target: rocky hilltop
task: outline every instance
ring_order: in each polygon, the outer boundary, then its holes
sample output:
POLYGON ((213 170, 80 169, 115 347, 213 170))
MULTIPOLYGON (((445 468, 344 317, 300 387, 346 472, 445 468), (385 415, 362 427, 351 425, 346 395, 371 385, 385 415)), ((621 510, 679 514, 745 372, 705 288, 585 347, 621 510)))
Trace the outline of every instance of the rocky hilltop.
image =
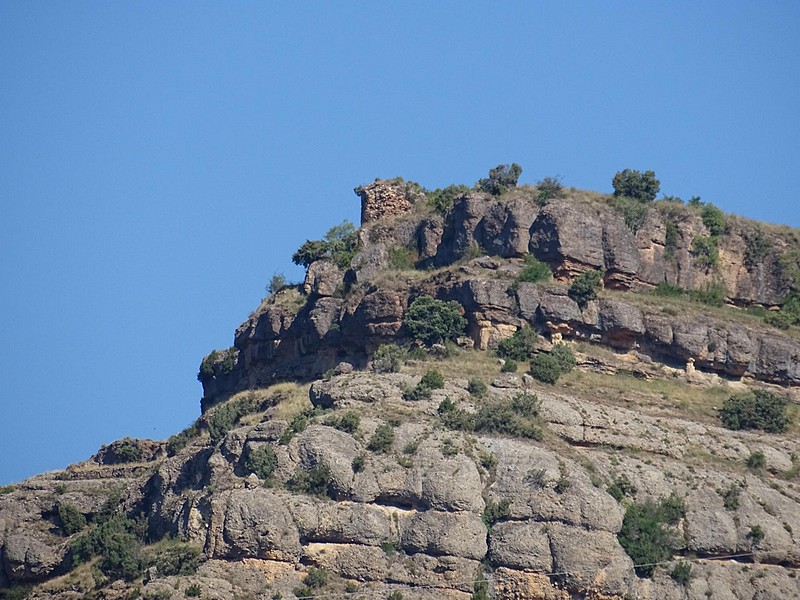
POLYGON ((610 196, 568 189, 545 195, 541 186, 426 191, 403 180, 381 180, 356 189, 362 208, 362 226, 303 246, 295 259, 308 267, 303 284, 278 286, 236 331, 233 347, 211 353, 201 362, 202 414, 193 426, 164 442, 125 439, 110 445, 85 462, 0 489, 0 593, 10 598, 287 598, 442 599, 780 599, 800 597, 800 449, 794 391, 800 380, 798 331, 781 318, 792 311, 798 232, 726 215, 723 229, 703 206, 663 200, 632 210, 610 196), (421 340, 408 320, 419 298, 454 310, 460 329, 450 340, 421 340), (782 419, 754 428, 719 416, 731 398, 756 399, 752 412, 761 418, 776 401, 787 411, 782 419), (564 369, 549 380, 536 369, 537 357, 570 356, 564 369), (584 273, 595 273, 603 288, 581 296, 573 284, 584 273), (510 366, 519 351, 534 376, 510 366), (551 276, 530 277, 531 268, 545 265, 551 276))

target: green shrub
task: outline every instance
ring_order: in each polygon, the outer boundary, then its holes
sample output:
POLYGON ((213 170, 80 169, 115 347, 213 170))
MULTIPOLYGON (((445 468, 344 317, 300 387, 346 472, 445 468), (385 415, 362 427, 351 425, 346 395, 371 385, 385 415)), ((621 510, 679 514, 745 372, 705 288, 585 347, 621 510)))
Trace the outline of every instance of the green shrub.
POLYGON ((740 502, 741 486, 737 484, 733 484, 728 488, 721 492, 724 507, 728 510, 735 510, 739 508, 740 502))
POLYGON ((403 600, 403 594, 399 591, 393 591, 388 595, 386 600, 403 600))
POLYGON ((712 306, 722 306, 728 295, 728 291, 724 283, 720 281, 706 282, 699 289, 690 291, 690 297, 694 300, 712 306))
POLYGON ((356 433, 360 426, 360 416, 355 411, 348 411, 338 421, 335 427, 340 430, 351 435, 356 433))
POLYGON ((625 196, 620 196, 612 200, 611 205, 622 214, 625 224, 632 232, 636 233, 643 223, 648 211, 648 206, 644 203, 638 200, 625 196))
POLYGON ((332 477, 331 471, 327 464, 321 462, 308 469, 298 469, 293 476, 287 483, 287 488, 294 492, 323 497, 327 495, 332 477))
POLYGON ((653 290, 652 293, 658 296, 665 297, 673 297, 677 298, 685 295, 686 291, 681 287, 664 282, 660 282, 653 290))
POLYGON ((614 196, 619 197, 628 197, 643 202, 649 202, 654 201, 660 189, 660 182, 657 180, 653 171, 646 171, 643 173, 636 170, 626 169, 616 173, 612 181, 614 189, 614 196))
POLYGON ((766 457, 762 451, 756 451, 751 453, 746 462, 748 469, 755 471, 763 470, 766 466, 766 457))
POLYGON ((713 236, 718 237, 725 233, 727 226, 726 220, 723 211, 711 203, 708 203, 703 206, 701 213, 703 223, 709 231, 710 235, 713 236))
POLYGON ((438 370, 428 370, 422 377, 419 384, 433 390, 434 389, 441 389, 445 387, 445 381, 443 376, 438 370))
POLYGON ((765 322, 770 325, 782 329, 787 329, 792 326, 800 324, 800 294, 793 292, 784 300, 783 306, 777 311, 766 311, 764 317, 765 322))
POLYGON ((490 169, 488 178, 480 179, 476 184, 476 189, 497 196, 501 195, 509 189, 515 187, 522 172, 522 167, 515 163, 509 165, 498 165, 495 169, 490 169))
POLYGON ((597 294, 602 284, 604 273, 601 269, 596 271, 585 271, 575 278, 568 290, 568 296, 577 302, 579 306, 584 307, 588 302, 597 298, 597 294))
POLYGON ((114 462, 122 463, 141 462, 145 457, 145 451, 133 440, 126 438, 113 448, 114 462))
POLYGON ((698 266, 706 268, 712 268, 717 266, 719 259, 718 242, 718 238, 711 236, 697 236, 692 240, 691 251, 695 258, 695 262, 698 266))
POLYGON ((170 543, 166 547, 160 548, 156 555, 147 561, 146 566, 157 566, 159 577, 176 576, 190 576, 196 573, 200 565, 202 557, 202 548, 185 543, 170 543))
POLYGON ((539 337, 536 331, 531 328, 528 324, 523 324, 523 326, 519 329, 510 337, 500 341, 497 350, 497 354, 504 358, 519 361, 527 360, 535 351, 537 342, 539 337))
POLYGON ((752 268, 762 264, 765 258, 769 255, 772 250, 772 245, 769 239, 759 227, 757 227, 753 230, 745 234, 746 245, 744 261, 746 266, 752 268))
POLYGON ((293 439, 294 435, 300 433, 306 429, 314 412, 313 410, 305 410, 294 417, 282 434, 278 442, 281 445, 287 445, 293 439))
POLYGON ((506 359, 502 365, 500 371, 503 373, 513 373, 517 372, 518 368, 518 363, 511 359, 506 359))
POLYGON ((382 344, 375 352, 372 357, 372 368, 374 372, 381 373, 394 373, 399 372, 401 366, 408 353, 402 348, 394 344, 382 344))
POLYGON ((530 254, 527 254, 524 259, 523 267, 517 276, 515 280, 516 285, 522 282, 535 283, 542 281, 549 280, 552 276, 552 272, 550 268, 547 264, 540 261, 530 254))
POLYGON ((692 567, 690 563, 686 561, 679 561, 670 573, 670 577, 679 584, 684 586, 688 585, 692 577, 692 567))
POLYGON ((556 176, 554 177, 546 177, 536 183, 537 193, 537 203, 541 206, 546 205, 550 200, 563 198, 565 195, 560 176, 556 176))
POLYGON ((366 464, 366 457, 363 453, 356 456, 352 461, 351 466, 354 473, 362 472, 366 464))
POLYGON ((200 597, 202 593, 202 589, 199 583, 193 583, 186 588, 185 593, 185 597, 200 597))
POLYGON ((620 502, 626 497, 631 497, 635 496, 638 490, 626 475, 622 475, 617 477, 612 484, 607 487, 607 492, 619 502, 620 502))
POLYGON ((432 389, 420 383, 418 383, 415 387, 404 390, 402 396, 405 401, 415 401, 430 400, 432 397, 432 389))
POLYGON ((668 525, 675 525, 683 515, 675 515, 672 508, 665 508, 663 500, 659 505, 647 499, 643 504, 632 504, 627 507, 621 529, 618 535, 619 542, 633 561, 637 575, 641 577, 651 577, 655 569, 655 564, 666 561, 671 558, 680 543, 674 533, 667 528, 668 525))
POLYGON ((317 568, 311 567, 308 573, 303 580, 304 585, 312 589, 320 589, 324 587, 328 584, 329 576, 328 572, 323 568, 317 568))
POLYGON ((500 502, 496 503, 489 498, 487 498, 485 502, 485 508, 482 517, 485 525, 489 528, 501 520, 510 517, 510 499, 504 498, 500 502))
POLYGON ((166 449, 169 456, 174 456, 181 450, 193 439, 200 435, 200 428, 198 422, 196 422, 182 431, 170 437, 166 443, 166 449))
POLYGON ((750 530, 746 536, 751 542, 753 546, 757 546, 764 539, 765 535, 763 528, 759 525, 751 526, 750 530))
POLYGON ((450 429, 465 431, 473 431, 487 433, 497 433, 537 440, 542 439, 542 423, 539 417, 540 402, 535 395, 520 393, 512 398, 481 407, 477 413, 469 413, 457 407, 448 397, 439 404, 438 413, 443 424, 450 429))
POLYGON ((752 429, 758 429, 771 433, 780 433, 786 431, 790 422, 786 412, 787 404, 786 400, 765 390, 755 390, 742 394, 734 394, 724 401, 720 414, 720 419, 725 427, 733 430, 752 429))
POLYGON ((556 343, 550 352, 550 356, 554 357, 558 363, 562 374, 570 372, 575 368, 577 361, 572 349, 564 343, 556 343))
POLYGON ((467 390, 470 394, 472 396, 476 398, 483 398, 487 396, 488 392, 488 388, 486 384, 480 379, 476 378, 471 378, 468 383, 467 390))
POLYGON ((376 453, 388 453, 393 445, 395 438, 395 434, 393 428, 387 424, 378 426, 368 444, 367 449, 376 453))
POLYGON ((677 249, 678 233, 678 227, 676 223, 670 219, 665 222, 665 241, 664 256, 666 259, 670 259, 674 258, 677 249))
POLYGON ((210 435, 212 443, 216 444, 238 423, 242 416, 259 410, 259 402, 255 399, 249 396, 245 396, 234 400, 229 401, 216 407, 206 420, 206 425, 210 435))
POLYGON ((264 444, 255 448, 250 447, 245 460, 244 465, 246 472, 253 473, 262 480, 266 482, 270 482, 278 463, 277 456, 273 448, 268 444, 264 444))
POLYGON ((331 258, 342 271, 347 269, 358 247, 358 235, 355 227, 349 220, 331 228, 325 235, 323 240, 308 240, 292 255, 292 261, 307 268, 312 263, 323 258, 331 258))
POLYGON ((427 194, 427 202, 433 207, 435 211, 443 215, 453 206, 455 200, 469 192, 469 188, 464 185, 451 185, 445 188, 439 188, 427 194))
POLYGON ((73 560, 79 563, 86 562, 96 555, 101 557, 99 565, 104 574, 114 577, 121 577, 129 580, 139 576, 142 567, 141 550, 141 542, 131 531, 136 527, 133 522, 121 516, 112 516, 82 532, 71 544, 73 560))
POLYGON ((415 268, 416 258, 416 254, 410 249, 404 246, 398 245, 390 249, 388 253, 389 263, 390 268, 396 270, 412 270, 415 268))
POLYGON ((561 375, 562 371, 559 360, 551 354, 545 353, 539 353, 532 358, 530 365, 530 374, 539 381, 550 384, 555 384, 561 375))
POLYGON ((540 400, 534 395, 521 393, 508 400, 482 407, 474 417, 474 430, 478 432, 493 433, 499 433, 517 437, 522 437, 537 440, 542 440, 542 423, 539 417, 540 400))
POLYGON ((62 530, 66 536, 70 536, 82 530, 86 525, 86 520, 84 516, 74 505, 67 503, 61 503, 58 507, 58 514, 62 530))
POLYGON ((436 343, 441 343, 447 340, 453 340, 463 333, 468 322, 462 315, 463 309, 456 301, 445 302, 435 299, 430 296, 423 295, 415 299, 409 307, 403 320, 403 324, 407 332, 412 338, 430 345, 436 343))

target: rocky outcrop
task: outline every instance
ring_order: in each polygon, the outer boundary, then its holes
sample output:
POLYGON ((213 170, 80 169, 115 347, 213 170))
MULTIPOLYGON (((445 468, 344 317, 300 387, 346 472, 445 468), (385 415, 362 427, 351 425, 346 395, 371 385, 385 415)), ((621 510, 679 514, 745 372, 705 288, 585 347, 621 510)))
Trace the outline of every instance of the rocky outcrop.
POLYGON ((401 215, 410 212, 413 208, 414 202, 424 196, 419 191, 415 192, 412 187, 401 179, 389 180, 378 180, 368 185, 358 187, 354 190, 361 200, 361 225, 393 216, 401 215))
MULTIPOLYGON (((215 590, 218 598, 231 599, 243 593, 291 595, 310 566, 324 569, 331 578, 323 593, 336 594, 345 583, 381 595, 400 589, 404 597, 469 599, 475 581, 484 580, 497 597, 531 600, 538 598, 683 598, 684 588, 702 596, 707 588, 734 599, 793 597, 800 589, 791 575, 800 565, 798 497, 782 474, 792 469, 800 447, 795 439, 728 430, 675 417, 669 418, 537 387, 529 380, 505 378, 502 387, 489 386, 489 404, 522 391, 539 395, 543 421, 551 433, 546 443, 495 435, 477 435, 442 429, 436 407, 447 397, 469 412, 479 406, 462 379, 451 379, 428 400, 405 401, 401 391, 419 380, 408 374, 379 375, 356 371, 313 383, 310 396, 315 405, 328 410, 286 441, 287 422, 274 417, 281 406, 269 403, 257 422, 233 428, 215 445, 203 433, 175 457, 155 459, 154 472, 129 481, 123 505, 148 515, 151 540, 170 534, 203 548, 203 565, 192 575, 149 574, 141 593, 187 589, 191 583, 215 590), (685 588, 668 576, 674 561, 658 568, 652 580, 637 577, 633 561, 617 541, 627 502, 663 499, 672 493, 685 500, 686 512, 678 527, 681 539, 676 557, 691 560, 694 576, 685 588), (253 449, 267 445, 275 454, 274 474, 266 485, 243 467, 253 449), (368 444, 374 432, 396 413, 407 417, 393 428, 395 440, 388 452, 370 451, 368 444), (352 411, 362 416, 357 430, 347 433, 327 424, 352 411), (757 449, 767 458, 764 472, 744 474, 740 466, 757 449), (622 473, 629 481, 629 498, 621 503, 606 489, 622 473), (323 472, 322 488, 295 483, 313 472, 323 472), (738 489, 735 506, 724 500, 727 489, 738 489), (755 543, 750 534, 756 524, 765 535, 755 543), (737 567, 715 558, 736 555, 737 567), (698 447, 714 459, 698 460, 698 447)), ((53 476, 37 478, 0 497, 0 526, 4 577, 11 582, 41 582, 71 567, 65 550, 72 539, 43 532, 58 484, 60 502, 70 501, 90 518, 106 497, 91 486, 101 479, 57 479, 53 476)), ((111 476, 117 466, 89 461, 72 472, 111 476)))

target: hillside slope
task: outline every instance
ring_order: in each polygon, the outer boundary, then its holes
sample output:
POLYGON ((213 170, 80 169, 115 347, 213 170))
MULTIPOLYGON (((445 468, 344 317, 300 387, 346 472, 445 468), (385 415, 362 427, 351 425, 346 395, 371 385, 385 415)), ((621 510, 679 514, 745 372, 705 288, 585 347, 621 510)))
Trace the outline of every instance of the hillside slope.
POLYGON ((777 310, 793 295, 796 232, 729 217, 725 231, 716 236, 717 263, 698 265, 695 238, 713 236, 698 207, 662 201, 648 206, 634 231, 608 197, 577 191, 544 203, 536 188, 512 188, 500 196, 465 191, 441 215, 417 186, 393 179, 358 188, 364 222, 356 234, 343 229, 339 246, 311 245, 305 283, 275 290, 236 331, 234 347, 210 354, 201 364, 202 415, 192 427, 165 442, 122 440, 101 449, 91 460, 0 489, 0 593, 10 598, 242 598, 519 599, 779 599, 800 597, 800 450, 794 390, 800 381, 800 347, 794 327, 776 329, 755 307, 777 310), (723 428, 718 409, 733 395, 746 396, 756 389, 789 400, 787 422, 771 432, 723 428), (407 322, 411 306, 424 296, 456 304, 467 325, 453 343, 419 344, 407 322), (507 341, 527 332, 522 362, 565 353, 575 359, 551 384, 510 368, 507 341), (595 299, 578 297, 570 284, 580 273, 598 269, 605 285, 595 299), (531 255, 548 266, 554 277, 528 282, 531 255), (762 250, 755 261, 751 241, 758 234, 762 250))

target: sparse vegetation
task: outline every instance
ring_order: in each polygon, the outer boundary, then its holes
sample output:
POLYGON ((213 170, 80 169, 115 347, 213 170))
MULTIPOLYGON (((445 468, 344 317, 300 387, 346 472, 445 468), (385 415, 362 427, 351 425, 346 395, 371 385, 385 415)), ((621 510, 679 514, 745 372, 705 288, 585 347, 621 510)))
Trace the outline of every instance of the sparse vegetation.
POLYGON ((427 344, 441 343, 447 340, 453 340, 464 332, 467 324, 466 319, 462 316, 463 308, 455 301, 446 302, 434 299, 430 296, 423 295, 415 299, 409 307, 403 320, 403 324, 410 337, 427 344))
POLYGON ((235 426, 244 415, 257 411, 260 407, 260 403, 256 397, 250 394, 234 398, 214 408, 210 415, 207 417, 206 424, 212 443, 216 444, 235 426))
POLYGON ((724 403, 720 412, 720 418, 724 426, 732 430, 759 429, 769 433, 780 433, 786 431, 789 425, 789 419, 786 411, 788 403, 785 399, 765 390, 753 390, 747 393, 731 395, 724 403))
POLYGON ((414 251, 404 246, 399 245, 391 248, 388 253, 389 263, 390 268, 396 270, 414 270, 417 258, 414 251))
POLYGON ((667 219, 665 223, 665 237, 664 256, 666 259, 670 259, 674 258, 677 247, 678 235, 678 225, 672 220, 667 219))

